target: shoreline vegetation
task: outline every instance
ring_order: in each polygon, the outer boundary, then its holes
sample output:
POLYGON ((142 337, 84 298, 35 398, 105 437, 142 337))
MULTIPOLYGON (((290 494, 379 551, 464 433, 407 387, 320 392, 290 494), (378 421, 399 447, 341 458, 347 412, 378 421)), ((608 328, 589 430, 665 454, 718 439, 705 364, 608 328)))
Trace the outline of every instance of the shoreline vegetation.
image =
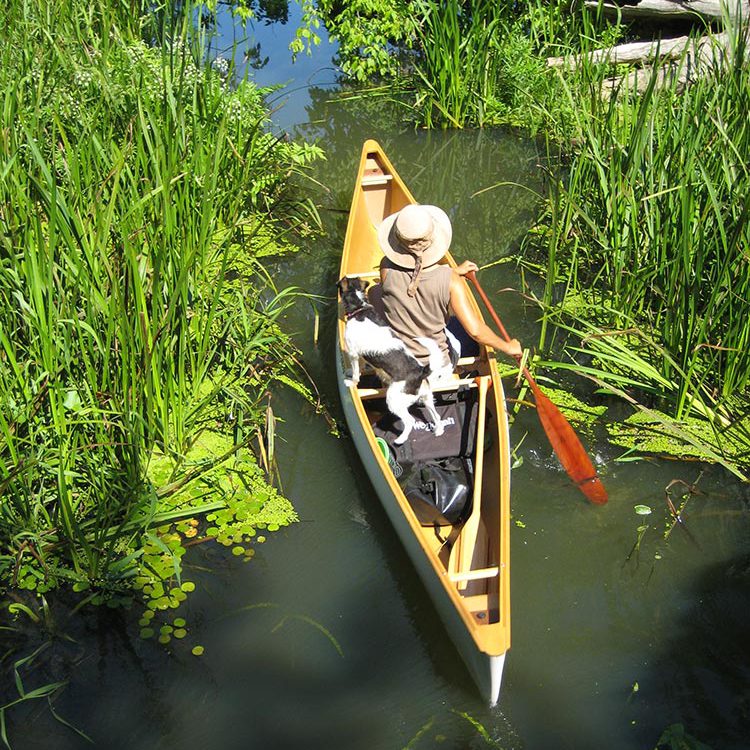
POLYGON ((632 406, 633 418, 606 424, 612 442, 627 447, 626 460, 635 452, 671 454, 717 462, 746 482, 750 465, 750 276, 750 129, 746 115, 750 101, 750 58, 746 20, 726 6, 723 28, 697 16, 686 33, 684 19, 675 34, 696 44, 665 45, 664 65, 654 65, 654 44, 646 44, 649 66, 623 64, 616 56, 644 25, 586 4, 528 2, 505 4, 481 0, 411 0, 397 5, 361 0, 344 4, 323 0, 316 4, 322 21, 339 45, 339 66, 353 81, 374 83, 402 102, 418 128, 513 126, 546 142, 547 191, 537 223, 519 249, 518 262, 540 280, 522 291, 537 301, 542 323, 537 366, 587 376, 599 393, 632 406))
MULTIPOLYGON (((318 214, 294 187, 323 152, 317 147, 271 136, 263 90, 236 77, 227 59, 207 57, 208 37, 187 3, 154 10, 147 3, 98 0, 13 0, 0 8, 0 89, 3 99, 0 133, 0 586, 10 605, 3 618, 4 630, 20 637, 25 625, 49 619, 48 592, 60 589, 75 611, 85 604, 142 606, 141 635, 165 643, 188 632, 171 616, 195 585, 184 577, 181 560, 188 545, 213 538, 247 561, 266 535, 298 519, 276 480, 272 386, 286 383, 315 406, 313 388, 294 364, 298 353, 278 322, 302 292, 276 288, 263 262, 296 250, 292 237, 315 231, 318 214)), ((21 695, 7 705, 47 695, 43 690, 21 695)), ((29 669, 37 652, 11 665, 29 669)), ((14 646, 3 657, 6 666, 16 658, 14 646)), ((5 706, 0 706, 0 723, 5 741, 5 706)))

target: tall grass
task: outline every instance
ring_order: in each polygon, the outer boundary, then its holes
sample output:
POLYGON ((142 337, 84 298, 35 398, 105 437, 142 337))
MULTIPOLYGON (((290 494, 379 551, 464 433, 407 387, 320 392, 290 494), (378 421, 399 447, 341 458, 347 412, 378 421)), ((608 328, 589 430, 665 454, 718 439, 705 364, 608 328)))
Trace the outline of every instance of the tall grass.
POLYGON ((425 1, 416 4, 415 9, 423 15, 417 29, 422 55, 416 69, 423 84, 423 93, 416 106, 424 112, 424 121, 427 128, 439 124, 460 127, 469 120, 475 120, 481 125, 484 119, 484 108, 497 79, 499 62, 498 45, 499 26, 503 18, 499 5, 488 0, 473 0, 468 8, 459 0, 448 0, 442 3, 425 1))
POLYGON ((170 455, 174 469, 169 483, 178 486, 188 471, 183 461, 200 432, 218 423, 235 432, 238 447, 263 419, 262 396, 275 373, 286 367, 288 347, 275 322, 291 298, 274 290, 256 258, 283 243, 283 231, 270 223, 270 210, 290 207, 285 181, 316 152, 276 141, 265 132, 262 96, 249 84, 230 89, 227 76, 203 64, 202 39, 193 35, 190 7, 183 7, 171 37, 154 49, 143 44, 138 23, 147 7, 103 2, 30 0, 7 3, 0 15, 5 41, 0 47, 0 221, 0 543, 0 578, 43 591, 63 579, 87 580, 105 586, 133 573, 139 538, 159 508, 160 491, 147 478, 154 453, 170 455))
MULTIPOLYGON (((683 89, 677 82, 661 82, 654 72, 643 93, 623 89, 608 99, 597 82, 587 97, 576 97, 576 125, 581 143, 554 187, 545 220, 548 254, 546 303, 552 307, 554 290, 566 288, 568 301, 584 301, 584 315, 599 324, 596 332, 582 325, 588 351, 612 377, 637 371, 644 356, 655 369, 649 382, 678 419, 694 413, 719 417, 719 426, 742 416, 736 401, 750 385, 750 263, 750 126, 747 115, 750 99, 750 61, 743 34, 738 31, 730 55, 719 58, 683 89)), ((598 82, 601 73, 593 69, 583 73, 598 82)))
MULTIPOLYGON (((410 5, 416 20, 418 54, 414 62, 416 89, 415 107, 421 124, 427 127, 480 127, 505 123, 523 125, 534 132, 546 118, 545 104, 551 97, 556 83, 539 54, 537 46, 540 40, 529 33, 530 17, 536 8, 530 4, 505 4, 482 0, 435 2, 431 0, 420 0, 410 5)), ((552 11, 545 10, 542 17, 549 18, 552 11)))

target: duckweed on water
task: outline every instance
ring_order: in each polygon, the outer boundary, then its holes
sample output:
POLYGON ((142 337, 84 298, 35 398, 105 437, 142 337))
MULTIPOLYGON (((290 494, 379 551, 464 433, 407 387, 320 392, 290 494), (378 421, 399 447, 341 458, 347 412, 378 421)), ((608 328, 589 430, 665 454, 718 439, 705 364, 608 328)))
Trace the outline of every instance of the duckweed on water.
MULTIPOLYGON (((613 442, 624 447, 646 453, 710 461, 715 461, 717 448, 715 435, 710 423, 703 419, 692 417, 685 417, 678 422, 655 410, 637 412, 622 422, 610 425, 608 429, 613 442)), ((742 434, 750 429, 750 419, 732 425, 732 429, 721 429, 721 450, 726 461, 741 463, 747 449, 742 434)))
MULTIPOLYGON (((685 460, 691 459, 721 464, 742 479, 746 479, 739 467, 746 463, 747 449, 747 436, 750 432, 750 417, 733 423, 729 426, 717 426, 703 418, 690 416, 677 420, 655 409, 638 406, 638 410, 625 419, 611 422, 606 419, 607 405, 593 406, 582 401, 569 392, 558 388, 540 387, 577 430, 592 431, 596 423, 601 423, 606 429, 610 442, 627 450, 621 460, 631 460, 629 454, 664 456, 685 460)), ((512 374, 506 370, 503 375, 512 374)))
MULTIPOLYGON (((247 451, 237 453, 232 459, 215 468, 171 498, 169 502, 175 514, 182 507, 194 507, 199 500, 211 510, 202 518, 182 518, 157 527, 145 546, 135 585, 143 595, 145 608, 139 622, 141 638, 153 638, 158 631, 158 642, 167 645, 173 638, 182 640, 187 634, 185 617, 169 618, 166 613, 179 608, 196 588, 195 582, 183 579, 183 559, 189 545, 212 540, 230 548, 234 557, 249 561, 256 554, 252 545, 264 543, 267 537, 257 534, 258 529, 274 532, 298 519, 289 502, 268 485, 252 454, 247 451)), ((194 446, 186 460, 195 464, 223 454, 230 446, 229 437, 207 432, 194 446)), ((150 472, 152 480, 159 485, 167 483, 172 470, 170 459, 162 455, 153 462, 150 472)))

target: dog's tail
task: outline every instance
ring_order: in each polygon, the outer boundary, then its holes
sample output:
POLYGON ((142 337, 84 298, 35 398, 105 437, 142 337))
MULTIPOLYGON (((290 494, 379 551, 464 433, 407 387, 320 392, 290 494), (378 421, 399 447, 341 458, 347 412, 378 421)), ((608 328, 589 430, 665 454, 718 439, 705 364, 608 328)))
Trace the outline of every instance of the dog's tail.
POLYGON ((443 354, 434 340, 427 337, 418 337, 414 339, 429 351, 429 361, 426 367, 425 378, 442 371, 445 366, 445 359, 443 354))

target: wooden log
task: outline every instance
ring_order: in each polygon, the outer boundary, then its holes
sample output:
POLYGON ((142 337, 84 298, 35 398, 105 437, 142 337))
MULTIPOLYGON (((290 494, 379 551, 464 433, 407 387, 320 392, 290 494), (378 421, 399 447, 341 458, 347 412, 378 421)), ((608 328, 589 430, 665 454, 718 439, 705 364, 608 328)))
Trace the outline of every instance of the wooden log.
POLYGON ((654 73, 653 68, 649 66, 632 70, 626 74, 610 78, 603 83, 602 92, 602 98, 608 100, 619 91, 627 92, 632 95, 642 94, 647 88, 653 75, 656 76, 655 88, 660 88, 666 85, 674 85, 677 92, 681 92, 695 73, 693 66, 676 64, 661 67, 654 73))
POLYGON ((658 41, 634 42, 594 51, 585 55, 548 58, 547 65, 551 67, 564 67, 569 70, 576 70, 585 60, 594 64, 607 64, 611 65, 649 63, 658 59, 664 61, 678 59, 690 48, 691 53, 697 54, 698 50, 712 39, 720 46, 725 47, 729 41, 728 32, 722 32, 711 37, 705 36, 694 40, 688 36, 684 36, 658 41))
POLYGON ((744 22, 750 19, 750 0, 640 0, 631 4, 621 4, 611 1, 585 0, 584 5, 591 9, 601 8, 608 16, 618 16, 625 20, 641 19, 646 18, 670 20, 685 19, 689 20, 720 21, 727 17, 733 24, 741 17, 744 22))
MULTIPOLYGON (((694 47, 689 53, 681 56, 676 60, 661 64, 655 74, 657 88, 667 85, 675 85, 678 93, 691 81, 710 73, 720 70, 731 62, 731 49, 727 35, 718 35, 714 37, 704 38, 705 42, 694 47), (717 40, 718 36, 724 36, 722 45, 717 40)), ((647 66, 641 69, 636 68, 621 76, 611 78, 606 81, 602 93, 605 98, 609 98, 618 90, 632 94, 640 94, 648 87, 653 71, 653 66, 647 66)))

